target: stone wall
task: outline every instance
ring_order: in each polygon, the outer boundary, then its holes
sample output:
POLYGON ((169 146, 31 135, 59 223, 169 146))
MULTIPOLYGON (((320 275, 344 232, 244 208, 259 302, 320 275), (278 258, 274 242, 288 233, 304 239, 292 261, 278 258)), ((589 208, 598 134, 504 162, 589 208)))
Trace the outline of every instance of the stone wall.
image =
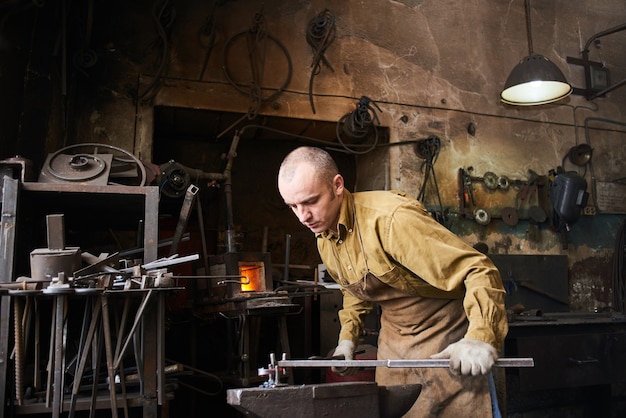
MULTIPOLYGON (((391 145, 367 154, 356 154, 356 189, 384 188, 401 189, 416 197, 424 185, 424 161, 416 150, 415 141, 436 135, 442 145, 434 167, 439 197, 431 177, 425 188, 424 202, 435 211, 441 201, 448 226, 473 245, 483 241, 494 254, 566 254, 570 263, 570 308, 585 311, 611 304, 611 252, 624 214, 602 212, 596 206, 593 180, 609 182, 625 177, 626 90, 623 86, 592 102, 577 94, 556 104, 533 107, 513 107, 499 102, 499 93, 512 67, 529 52, 524 1, 469 0, 419 1, 361 0, 329 1, 238 0, 169 2, 140 0, 131 2, 116 1, 73 4, 67 22, 67 50, 47 51, 52 61, 65 51, 68 65, 64 72, 59 64, 50 71, 53 94, 67 100, 47 99, 51 109, 64 104, 62 115, 52 109, 44 116, 50 131, 44 139, 19 136, 15 150, 7 146, 6 152, 20 152, 39 141, 41 148, 54 149, 73 143, 90 142, 112 144, 129 150, 147 162, 154 158, 154 110, 157 106, 241 114, 253 123, 274 117, 333 123, 354 109, 361 96, 367 96, 381 109, 376 113, 391 145), (484 208, 493 220, 486 226, 459 212, 458 170, 471 167, 476 178, 489 172, 526 182, 530 169, 543 176, 560 166, 585 176, 591 196, 587 214, 572 227, 565 240, 546 222, 536 226, 524 219, 512 227, 499 220, 503 208, 514 206, 519 188, 490 190, 478 181, 474 186, 475 207, 484 208), (312 79, 313 52, 305 37, 310 20, 326 9, 334 14, 336 35, 323 54, 332 68, 323 64, 312 79), (593 149, 592 166, 573 166, 565 157, 573 146, 591 142, 593 149), (250 32, 266 34, 264 48, 249 55, 245 42, 250 32), (58 87, 61 81, 68 83, 65 90, 58 87), (252 79, 259 90, 249 88, 252 79)), ((575 87, 585 88, 582 67, 568 63, 567 57, 578 58, 589 37, 626 21, 623 0, 531 1, 532 50, 555 62, 575 87)), ((236 208, 237 220, 252 231, 285 219, 270 239, 280 258, 284 233, 296 234, 295 247, 304 249, 291 262, 316 263, 312 240, 281 206, 271 178, 264 181, 265 188, 239 186, 240 194, 252 194, 267 203, 254 210, 236 208)), ((605 65, 614 83, 626 77, 625 31, 603 37, 590 47, 590 59, 605 65)), ((196 133, 198 155, 230 142, 235 129, 224 132, 224 125, 217 130, 196 133)), ((35 39, 45 37, 44 29, 54 27, 53 36, 61 37, 59 15, 48 13, 49 25, 33 24, 35 39)), ((275 164, 281 157, 269 147, 255 145, 260 160, 275 164)), ((238 167, 240 182, 254 182, 257 172, 238 167)), ((26 97, 34 97, 39 87, 25 83, 26 97)), ((23 103, 23 109, 32 109, 32 103, 23 103)), ((263 170, 270 178, 276 171, 263 170)))

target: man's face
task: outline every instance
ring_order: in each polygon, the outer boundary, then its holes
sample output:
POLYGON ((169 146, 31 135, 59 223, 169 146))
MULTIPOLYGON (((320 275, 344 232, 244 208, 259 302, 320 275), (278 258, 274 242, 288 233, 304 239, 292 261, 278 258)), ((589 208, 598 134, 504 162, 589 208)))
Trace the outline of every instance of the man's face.
POLYGON ((278 186, 280 193, 286 203, 293 211, 301 223, 315 233, 323 232, 327 230, 336 230, 341 204, 344 185, 342 176, 338 175, 333 179, 332 191, 326 182, 321 181, 316 174, 314 168, 308 164, 301 164, 297 169, 294 177, 289 182, 279 176, 278 186))

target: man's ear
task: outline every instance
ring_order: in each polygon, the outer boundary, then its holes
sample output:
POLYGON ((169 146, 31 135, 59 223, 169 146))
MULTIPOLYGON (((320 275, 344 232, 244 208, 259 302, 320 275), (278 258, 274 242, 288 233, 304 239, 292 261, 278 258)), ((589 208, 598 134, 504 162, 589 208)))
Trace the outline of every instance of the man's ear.
POLYGON ((342 195, 344 188, 344 181, 343 177, 339 174, 337 174, 333 179, 333 191, 336 196, 338 196, 342 195))

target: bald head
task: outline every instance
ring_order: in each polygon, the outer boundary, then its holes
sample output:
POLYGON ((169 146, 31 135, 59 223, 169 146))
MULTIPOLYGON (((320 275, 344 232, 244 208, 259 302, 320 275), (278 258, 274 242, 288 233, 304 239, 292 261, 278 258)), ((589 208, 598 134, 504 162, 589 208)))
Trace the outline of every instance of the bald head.
POLYGON ((291 208, 302 224, 309 228, 313 232, 317 233, 328 230, 336 231, 343 195, 344 185, 343 178, 338 172, 336 164, 330 155, 322 149, 310 147, 300 147, 291 152, 283 161, 280 167, 278 177, 278 185, 279 191, 287 206, 291 208))
POLYGON ((287 155, 280 166, 279 175, 279 180, 288 183, 292 181, 296 173, 298 168, 304 165, 310 165, 318 180, 332 187, 333 180, 337 174, 339 174, 337 166, 335 162, 328 152, 319 148, 303 146, 296 149, 287 155))

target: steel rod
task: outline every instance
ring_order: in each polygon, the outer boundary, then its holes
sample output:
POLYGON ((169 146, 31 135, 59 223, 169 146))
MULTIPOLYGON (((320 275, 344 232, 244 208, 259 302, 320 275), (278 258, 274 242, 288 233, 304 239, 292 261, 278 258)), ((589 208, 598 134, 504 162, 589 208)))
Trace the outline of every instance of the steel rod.
MULTIPOLYGON (((277 362, 278 367, 373 367, 406 368, 448 368, 450 363, 449 359, 404 359, 392 360, 387 360, 282 360, 277 362)), ((534 362, 533 358, 502 358, 495 361, 495 367, 534 367, 534 362)))

